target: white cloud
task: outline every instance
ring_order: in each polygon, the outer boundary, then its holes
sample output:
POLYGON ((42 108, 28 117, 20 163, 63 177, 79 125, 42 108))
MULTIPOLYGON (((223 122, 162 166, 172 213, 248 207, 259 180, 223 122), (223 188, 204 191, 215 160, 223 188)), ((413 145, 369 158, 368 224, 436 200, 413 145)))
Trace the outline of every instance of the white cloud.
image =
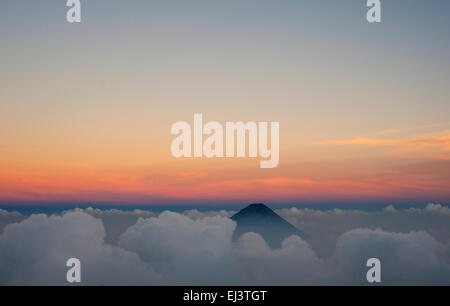
POLYGON ((92 216, 96 218, 101 219, 105 227, 106 233, 105 242, 113 244, 117 244, 120 235, 126 231, 129 227, 135 224, 139 218, 148 218, 156 216, 158 214, 151 212, 137 209, 129 211, 114 209, 104 210, 96 209, 89 207, 85 209, 77 209, 65 211, 62 213, 63 215, 68 213, 75 212, 83 212, 92 216))
POLYGON ((0 209, 0 234, 1 234, 5 226, 9 224, 19 222, 25 219, 27 217, 17 212, 9 212, 5 210, 0 209))
POLYGON ((366 270, 364 266, 366 259, 373 257, 380 259, 382 266, 382 280, 385 285, 450 285, 450 265, 447 246, 437 241, 427 233, 422 231, 406 233, 389 233, 378 230, 357 229, 347 232, 338 238, 336 256, 342 283, 364 283, 363 276, 366 270))
POLYGON ((231 243, 231 236, 234 226, 229 219, 217 217, 200 219, 195 221, 176 213, 164 213, 158 217, 140 221, 121 236, 120 246, 137 253, 145 262, 177 284, 232 284, 259 285, 350 284, 367 284, 365 277, 367 270, 366 263, 369 258, 376 257, 381 259, 383 267, 383 279, 385 284, 450 284, 450 271, 448 251, 448 245, 441 243, 425 232, 392 233, 380 230, 356 229, 349 231, 338 237, 336 251, 327 259, 322 259, 314 252, 309 243, 296 236, 285 239, 280 249, 270 249, 264 240, 255 233, 243 234, 236 243, 231 243))
POLYGON ((37 284, 41 285, 58 284, 66 284, 66 260, 75 257, 81 259, 82 269, 82 278, 83 284, 118 284, 149 283, 162 280, 140 261, 137 255, 119 248, 104 244, 105 232, 101 221, 83 213, 69 213, 62 217, 56 216, 48 217, 44 215, 34 215, 22 222, 8 225, 0 237, 0 284, 37 284))
POLYGON ((424 210, 428 212, 434 212, 446 215, 448 215, 450 214, 450 210, 448 207, 437 204, 429 203, 425 208, 424 210))
POLYGON ((354 210, 343 210, 337 209, 325 211, 293 208, 276 210, 277 213, 298 228, 309 235, 308 242, 316 253, 322 258, 326 258, 332 255, 336 252, 336 242, 337 238, 346 232, 354 229, 365 228, 374 230, 379 228, 387 232, 391 232, 408 233, 412 231, 425 231, 440 242, 446 244, 450 243, 450 219, 449 208, 438 204, 429 204, 423 209, 412 208, 403 210, 398 210, 391 205, 380 211, 375 211, 371 212, 354 210))
POLYGON ((450 285, 450 261, 448 208, 435 204, 430 204, 424 209, 397 210, 393 207, 377 212, 347 211, 342 210, 320 211, 293 208, 276 211, 309 235, 307 242, 294 235, 284 240, 281 249, 271 250, 260 236, 254 233, 243 234, 236 243, 231 241, 235 225, 227 212, 205 213, 190 211, 183 214, 165 212, 158 215, 149 213, 112 211, 104 212, 93 210, 65 213, 61 216, 34 215, 20 223, 8 224, 0 236, 0 284, 65 284, 65 261, 70 257, 81 258, 83 284, 113 284, 256 285, 367 284, 365 279, 367 258, 380 257, 382 265, 382 280, 384 284, 431 284, 450 285), (108 215, 120 219, 123 213, 127 222, 130 216, 143 215, 120 236, 118 246, 105 243, 105 230, 101 220, 90 216, 95 215, 103 219, 108 215))
POLYGON ((232 216, 237 212, 235 211, 229 210, 209 211, 199 211, 195 209, 193 210, 188 210, 183 212, 182 214, 194 220, 200 219, 206 217, 210 217, 219 216, 224 218, 228 218, 232 216))
POLYGON ((258 235, 254 233, 246 233, 240 237, 234 250, 235 262, 234 271, 235 275, 235 279, 239 284, 250 285, 307 285, 320 284, 329 279, 333 272, 328 263, 318 258, 307 243, 298 236, 293 236, 289 237, 284 240, 280 249, 273 250, 269 248, 266 242, 258 235))
POLYGON ((190 284, 198 282, 207 284, 222 283, 231 279, 230 272, 232 243, 231 238, 236 224, 230 218, 214 217, 206 217, 195 221, 183 215, 171 212, 164 212, 156 218, 140 219, 137 224, 129 228, 120 238, 119 245, 125 249, 138 253, 141 259, 150 265, 156 271, 168 276, 173 282, 190 284))

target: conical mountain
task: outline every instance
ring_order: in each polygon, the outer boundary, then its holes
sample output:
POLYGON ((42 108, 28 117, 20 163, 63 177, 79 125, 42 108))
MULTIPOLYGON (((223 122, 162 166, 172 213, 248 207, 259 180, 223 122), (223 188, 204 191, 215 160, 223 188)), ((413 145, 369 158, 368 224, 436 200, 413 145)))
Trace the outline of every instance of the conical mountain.
POLYGON ((283 240, 292 235, 297 235, 303 239, 305 239, 306 235, 277 214, 271 209, 265 205, 260 203, 252 204, 246 207, 231 217, 237 224, 237 227, 232 238, 235 240, 239 238, 242 234, 249 232, 254 232, 262 236, 271 248, 280 248, 283 240))

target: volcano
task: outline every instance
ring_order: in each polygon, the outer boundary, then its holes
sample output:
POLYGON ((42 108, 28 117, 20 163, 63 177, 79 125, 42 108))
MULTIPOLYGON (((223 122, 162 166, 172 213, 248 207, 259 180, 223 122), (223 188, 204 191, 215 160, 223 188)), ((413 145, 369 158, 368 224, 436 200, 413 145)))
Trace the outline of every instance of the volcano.
POLYGON ((243 233, 252 232, 259 234, 268 244, 272 249, 280 248, 283 240, 292 235, 297 235, 303 239, 307 238, 305 234, 277 214, 271 209, 265 205, 260 203, 252 204, 246 207, 231 217, 231 219, 237 223, 236 229, 233 235, 233 240, 237 240, 243 233))

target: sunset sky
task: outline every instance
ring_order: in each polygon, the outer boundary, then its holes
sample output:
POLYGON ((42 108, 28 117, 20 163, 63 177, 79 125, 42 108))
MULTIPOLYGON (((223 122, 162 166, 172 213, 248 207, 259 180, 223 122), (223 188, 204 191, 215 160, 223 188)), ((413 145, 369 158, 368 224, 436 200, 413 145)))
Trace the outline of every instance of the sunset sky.
POLYGON ((366 1, 230 0, 141 1, 95 0, 82 1, 82 23, 67 24, 65 1, 48 0, 34 1, 16 0, 1 3, 0 19, 0 204, 39 203, 82 203, 157 204, 266 202, 271 203, 370 203, 378 204, 413 203, 450 203, 450 2, 446 0, 422 1, 382 1, 382 23, 370 25, 366 20, 366 1), (280 121, 280 165, 274 169, 260 169, 257 159, 175 159, 170 152, 172 124, 177 121, 193 122, 193 113, 202 113, 205 121, 280 121))

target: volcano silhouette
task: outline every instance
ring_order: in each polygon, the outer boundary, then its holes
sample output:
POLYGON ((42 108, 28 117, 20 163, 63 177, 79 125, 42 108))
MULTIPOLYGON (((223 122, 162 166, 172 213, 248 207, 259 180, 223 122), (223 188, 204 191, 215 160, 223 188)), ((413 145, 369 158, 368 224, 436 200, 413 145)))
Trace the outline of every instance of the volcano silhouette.
POLYGON ((231 217, 237 224, 236 230, 233 235, 233 240, 238 239, 243 233, 252 232, 259 234, 268 244, 273 249, 281 247, 281 244, 284 239, 292 235, 297 235, 303 239, 307 236, 299 230, 277 214, 271 209, 265 205, 260 203, 252 204, 246 207, 231 217))

